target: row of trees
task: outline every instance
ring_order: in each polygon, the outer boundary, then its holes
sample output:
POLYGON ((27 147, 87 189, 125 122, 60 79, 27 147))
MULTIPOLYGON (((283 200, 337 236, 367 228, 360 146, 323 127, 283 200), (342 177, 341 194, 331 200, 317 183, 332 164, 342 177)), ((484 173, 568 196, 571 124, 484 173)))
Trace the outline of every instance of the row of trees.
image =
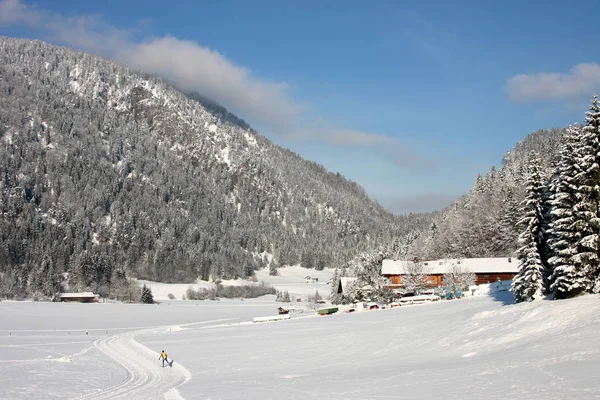
POLYGON ((530 153, 527 180, 527 195, 522 204, 520 224, 523 228, 519 241, 518 257, 521 262, 519 274, 514 280, 512 289, 518 301, 529 301, 550 293, 555 298, 569 298, 583 293, 600 292, 600 105, 595 95, 586 114, 584 125, 570 126, 565 133, 558 163, 550 176, 546 176, 541 170, 539 157, 534 153, 530 153))
POLYGON ((276 294, 277 292, 274 288, 262 281, 260 284, 236 285, 224 285, 217 283, 208 288, 201 288, 195 289, 190 286, 186 291, 184 300, 218 300, 221 298, 254 298, 270 294, 276 294))

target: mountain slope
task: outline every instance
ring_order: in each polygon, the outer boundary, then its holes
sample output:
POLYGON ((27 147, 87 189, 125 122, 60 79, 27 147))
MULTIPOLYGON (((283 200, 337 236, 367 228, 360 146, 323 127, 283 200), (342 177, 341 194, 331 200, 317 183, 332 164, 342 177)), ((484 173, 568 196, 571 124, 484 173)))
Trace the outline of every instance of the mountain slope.
POLYGON ((538 130, 530 134, 503 157, 501 168, 496 169, 494 165, 486 175, 479 175, 471 191, 434 217, 428 232, 424 232, 413 244, 412 255, 427 259, 438 259, 448 257, 502 257, 511 256, 517 249, 517 240, 520 230, 518 223, 520 219, 519 210, 520 205, 525 196, 525 175, 531 151, 535 151, 540 158, 542 171, 545 177, 551 176, 558 159, 565 129, 538 130))
POLYGON ((334 266, 373 244, 389 243, 391 238, 423 225, 429 215, 394 216, 368 197, 360 186, 270 142, 240 119, 198 95, 187 96, 159 78, 142 74, 110 60, 37 41, 0 38, 0 277, 7 296, 24 291, 49 295, 59 289, 62 277, 68 276, 71 286, 107 292, 116 279, 127 274, 160 281, 191 281, 197 278, 227 278, 252 275, 252 271, 272 262, 267 253, 275 255, 271 266, 299 263, 309 267, 334 266))

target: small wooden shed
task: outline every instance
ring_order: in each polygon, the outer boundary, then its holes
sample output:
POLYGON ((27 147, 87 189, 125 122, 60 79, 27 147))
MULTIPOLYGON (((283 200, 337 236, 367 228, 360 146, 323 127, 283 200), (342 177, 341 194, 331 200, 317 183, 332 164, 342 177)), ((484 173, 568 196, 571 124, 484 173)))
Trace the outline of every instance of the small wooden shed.
POLYGON ((59 296, 61 302, 70 302, 91 303, 97 303, 99 300, 99 295, 95 294, 91 292, 80 292, 78 293, 61 293, 59 296))

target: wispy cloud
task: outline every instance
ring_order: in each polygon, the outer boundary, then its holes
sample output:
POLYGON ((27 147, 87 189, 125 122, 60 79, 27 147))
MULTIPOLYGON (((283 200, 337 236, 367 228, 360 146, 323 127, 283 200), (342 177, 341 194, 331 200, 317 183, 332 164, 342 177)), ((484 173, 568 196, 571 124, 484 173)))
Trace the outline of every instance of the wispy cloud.
POLYGON ((513 102, 544 101, 571 100, 584 96, 588 96, 600 88, 600 65, 593 63, 580 63, 571 68, 568 73, 560 73, 548 72, 533 74, 520 74, 508 80, 507 85, 507 89, 509 97, 513 102))
POLYGON ((400 214, 411 212, 428 212, 440 210, 452 204, 460 196, 444 195, 446 194, 429 193, 429 194, 410 196, 395 198, 381 199, 381 204, 393 213, 400 214))
POLYGON ((4 0, 0 2, 0 25, 24 24, 33 25, 39 20, 41 16, 38 11, 22 3, 18 0, 4 0))
POLYGON ((423 165, 416 153, 410 151, 396 139, 382 135, 341 128, 320 122, 308 123, 307 111, 309 107, 290 96, 288 83, 274 82, 255 76, 251 70, 236 64, 217 51, 203 46, 194 41, 182 40, 172 36, 158 37, 149 36, 139 39, 140 28, 121 29, 110 24, 98 15, 61 15, 30 5, 19 0, 0 0, 0 25, 24 25, 40 31, 48 40, 120 60, 137 69, 167 78, 185 91, 196 91, 222 104, 242 117, 267 128, 271 134, 308 140, 317 140, 332 144, 364 148, 390 158, 397 165, 404 167, 419 167, 423 165))
POLYGON ((231 108, 242 115, 247 116, 266 124, 276 131, 286 131, 303 110, 302 106, 288 95, 287 84, 267 81, 253 77, 251 71, 243 67, 235 65, 218 52, 201 46, 197 42, 180 40, 171 36, 157 38, 140 44, 130 45, 128 51, 118 51, 117 57, 136 68, 169 78, 185 89, 192 89, 231 108))
POLYGON ((181 40, 171 36, 159 38, 151 37, 138 42, 133 39, 136 29, 119 29, 109 24, 101 16, 89 15, 65 16, 30 6, 18 0, 2 0, 0 4, 0 25, 26 25, 32 28, 42 30, 51 40, 77 48, 102 54, 106 56, 118 59, 135 68, 167 78, 183 89, 189 91, 197 91, 244 116, 267 126, 276 132, 285 130, 290 121, 298 117, 303 108, 287 94, 287 84, 271 82, 254 77, 250 70, 233 63, 217 51, 204 47, 193 41, 181 40))
POLYGON ((405 146, 396 138, 379 134, 369 133, 351 129, 340 128, 333 126, 328 126, 325 122, 321 121, 321 126, 315 128, 294 130, 291 136, 297 140, 317 140, 340 147, 357 147, 365 149, 390 161, 397 166, 401 168, 406 168, 433 169, 437 167, 437 163, 425 159, 415 152, 409 149, 405 146))

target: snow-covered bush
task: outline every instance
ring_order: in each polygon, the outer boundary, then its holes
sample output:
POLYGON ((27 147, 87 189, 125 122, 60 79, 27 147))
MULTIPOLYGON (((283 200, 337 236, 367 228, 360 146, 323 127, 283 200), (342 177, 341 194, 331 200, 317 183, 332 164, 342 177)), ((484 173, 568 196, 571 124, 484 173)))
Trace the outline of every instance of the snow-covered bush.
POLYGON ((455 298, 459 291, 463 292, 469 289, 470 286, 474 285, 476 278, 475 274, 457 264, 453 264, 448 272, 443 275, 443 287, 444 293, 451 293, 455 298))

